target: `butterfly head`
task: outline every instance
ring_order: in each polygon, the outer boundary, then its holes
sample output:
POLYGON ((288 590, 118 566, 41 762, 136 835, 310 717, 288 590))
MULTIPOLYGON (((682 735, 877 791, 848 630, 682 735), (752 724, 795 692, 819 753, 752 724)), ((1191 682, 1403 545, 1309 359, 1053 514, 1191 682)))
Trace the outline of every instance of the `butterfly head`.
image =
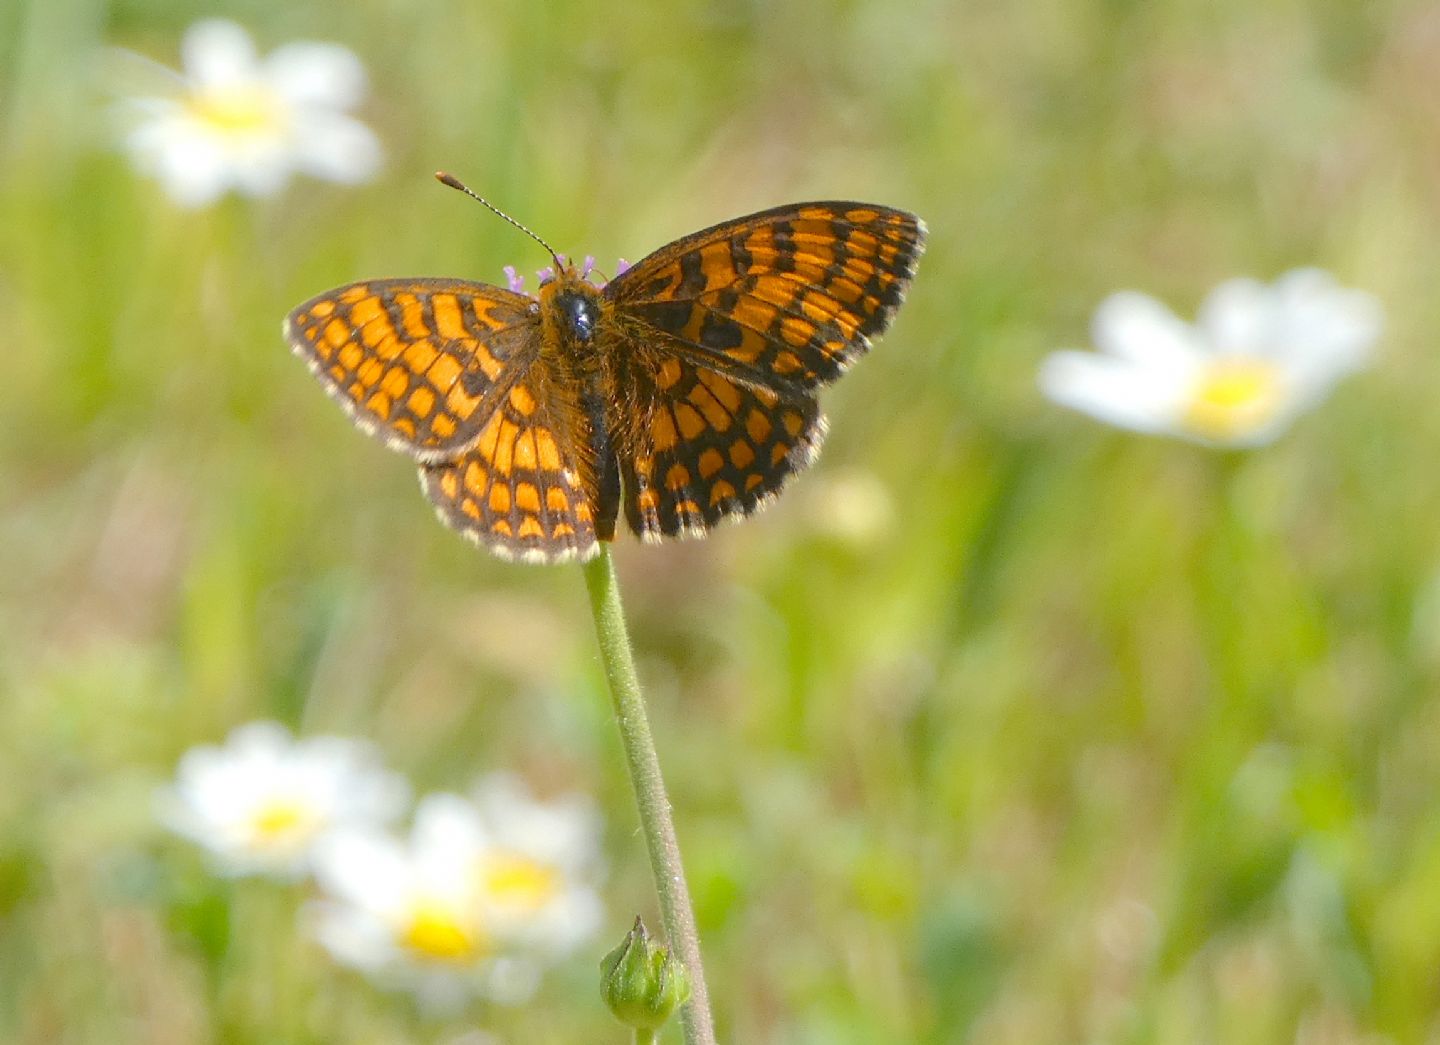
POLYGON ((598 288, 587 280, 591 265, 589 258, 583 268, 567 264, 562 254, 556 259, 562 263, 558 273, 551 272, 548 276, 542 271, 538 295, 542 310, 561 337, 581 344, 588 344, 593 338, 602 313, 601 295, 598 288))

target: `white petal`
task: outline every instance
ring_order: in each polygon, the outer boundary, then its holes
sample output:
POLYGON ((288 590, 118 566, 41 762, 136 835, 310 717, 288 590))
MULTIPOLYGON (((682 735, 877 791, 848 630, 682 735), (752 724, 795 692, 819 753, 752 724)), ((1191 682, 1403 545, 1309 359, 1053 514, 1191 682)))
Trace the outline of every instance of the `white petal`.
POLYGON ((461 796, 450 793, 435 793, 426 796, 418 802, 414 816, 412 846, 416 854, 442 861, 468 861, 474 859, 487 844, 487 832, 476 807, 461 796))
POLYGON ((357 778, 363 778, 366 774, 379 771, 379 758, 374 748, 366 742, 331 736, 319 736, 304 740, 296 745, 291 762, 298 779, 314 787, 347 790, 357 778))
POLYGON ((235 728, 227 737, 226 746, 239 754, 260 754, 271 756, 287 753, 295 744, 294 736, 287 728, 276 722, 268 720, 260 720, 235 728))
POLYGON ((1043 393, 1053 401, 1123 428, 1150 433, 1173 431, 1183 405, 1189 374, 1134 364, 1094 353, 1063 351, 1052 354, 1043 362, 1039 375, 1039 385, 1043 393))
POLYGON ((345 109, 353 107, 364 98, 366 81, 363 66, 355 54, 345 47, 335 44, 304 42, 281 46, 269 55, 264 63, 265 75, 274 88, 291 103, 345 109))
POLYGON ((210 203, 222 196, 233 186, 230 166, 224 153, 214 141, 192 134, 168 135, 163 144, 150 147, 146 157, 139 161, 140 166, 159 179, 166 192, 176 202, 185 207, 199 207, 210 203))
POLYGON ((298 744, 283 771, 284 787, 290 793, 309 796, 316 806, 324 809, 327 820, 337 826, 346 825, 365 826, 390 822, 400 815, 409 795, 408 782, 401 776, 384 769, 374 748, 367 743, 336 737, 317 737, 298 744))
POLYGON ((172 165, 168 164, 160 173, 160 180, 167 195, 177 204, 187 209, 198 209, 212 204, 227 194, 233 186, 228 172, 222 164, 205 154, 196 154, 172 165))
POLYGON ((372 751, 369 758, 357 758, 346 764, 328 765, 324 762, 305 766, 306 774, 314 777, 313 789, 324 788, 330 793, 336 820, 357 823, 390 823, 402 815, 410 797, 410 785, 404 777, 381 767, 372 751))
POLYGON ((182 755, 177 768, 177 775, 182 787, 193 786, 218 772, 223 772, 229 764, 229 759, 223 750, 213 745, 202 745, 188 750, 182 755))
POLYGON ((1224 281, 1209 294, 1199 310, 1198 321, 1213 349, 1220 354, 1231 355, 1269 357, 1276 354, 1279 315, 1273 290, 1256 280, 1243 278, 1224 281))
POLYGON ((322 115, 311 114, 299 119, 292 136, 293 161, 296 169, 320 178, 347 184, 357 184, 371 179, 380 167, 383 152, 379 140, 367 126, 356 120, 341 115, 326 113, 322 115))
POLYGON ((1322 300, 1334 292, 1342 290, 1335 278, 1328 272, 1317 267, 1304 267, 1287 271, 1275 280, 1274 291, 1283 302, 1301 302, 1322 300))
POLYGON ((1194 366, 1202 351, 1193 328, 1179 319, 1158 300, 1134 291, 1123 291, 1108 296, 1097 309, 1092 324, 1092 337, 1098 349, 1112 356, 1162 368, 1194 366))
POLYGON ((266 775, 253 773, 230 752, 225 749, 206 746, 189 751, 183 756, 177 771, 176 794, 197 817, 216 825, 224 825, 240 817, 253 806, 257 780, 264 780, 266 775))
POLYGON ((291 159, 284 148, 278 142, 247 149, 230 155, 231 175, 237 190, 246 195, 257 198, 272 196, 279 192, 289 179, 292 170, 291 159))
POLYGON ((338 961, 371 974, 378 972, 394 961, 398 956, 392 932, 384 922, 371 914, 346 904, 322 900, 310 904, 305 911, 313 935, 338 961))
POLYGON ((601 821, 592 801, 582 795, 565 795, 547 802, 537 801, 518 777, 507 773, 494 773, 478 782, 475 789, 476 802, 498 845, 559 868, 567 874, 586 874, 599 861, 601 821))
POLYGON ((1301 269, 1283 275, 1275 284, 1283 351, 1297 362, 1307 374, 1317 373, 1327 380, 1332 380, 1364 365, 1383 325, 1383 310, 1377 298, 1367 292, 1340 287, 1328 274, 1316 269, 1301 269))
POLYGON ((390 914, 402 908, 410 892, 413 876, 406 854, 398 841, 382 833, 360 829, 335 831, 320 839, 316 844, 313 862, 317 879, 323 888, 333 896, 363 910, 380 915, 390 914))
POLYGON ((195 85, 202 87, 228 86, 249 81, 255 77, 257 67, 254 45, 248 33, 236 23, 221 19, 208 19, 194 24, 186 31, 181 46, 182 60, 186 73, 195 85))

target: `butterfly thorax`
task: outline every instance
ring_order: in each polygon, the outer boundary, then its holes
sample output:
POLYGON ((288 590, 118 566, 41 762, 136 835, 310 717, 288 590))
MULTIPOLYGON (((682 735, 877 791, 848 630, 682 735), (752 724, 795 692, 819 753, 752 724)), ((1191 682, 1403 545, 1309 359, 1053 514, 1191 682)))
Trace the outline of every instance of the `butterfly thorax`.
POLYGON ((565 266, 556 277, 541 284, 539 291, 542 335, 541 350, 546 365, 555 372, 567 375, 566 385, 578 392, 562 425, 579 437, 576 441, 582 449, 582 482, 594 499, 596 534, 603 540, 612 540, 620 495, 620 476, 613 434, 607 420, 607 395, 604 360, 600 346, 603 318, 609 308, 599 289, 580 276, 575 267, 565 266))

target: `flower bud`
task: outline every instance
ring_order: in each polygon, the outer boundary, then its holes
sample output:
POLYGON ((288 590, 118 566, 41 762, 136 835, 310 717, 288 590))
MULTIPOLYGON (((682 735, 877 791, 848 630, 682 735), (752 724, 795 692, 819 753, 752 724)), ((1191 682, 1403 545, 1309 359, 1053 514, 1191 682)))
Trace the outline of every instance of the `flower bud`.
POLYGON ((661 1027, 677 1007, 685 1003, 691 994, 688 976, 682 962, 672 956, 668 948, 652 944, 641 918, 637 916, 634 926, 620 944, 601 960, 601 995, 613 1014, 623 1023, 636 1029, 653 1031, 661 1027))

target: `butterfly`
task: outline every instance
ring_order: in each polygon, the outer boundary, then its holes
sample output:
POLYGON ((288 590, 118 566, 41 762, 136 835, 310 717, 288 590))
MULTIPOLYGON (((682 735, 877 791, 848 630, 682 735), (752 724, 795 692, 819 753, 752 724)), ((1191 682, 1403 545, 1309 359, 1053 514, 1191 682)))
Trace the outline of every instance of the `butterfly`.
POLYGON ((797 202, 726 221, 663 246, 599 287, 527 229, 443 172, 438 179, 474 197, 544 245, 556 263, 535 297, 486 283, 444 278, 375 279, 348 284, 311 298, 290 312, 283 327, 290 345, 359 426, 418 462, 422 486, 443 522, 502 557, 540 563, 589 558, 614 537, 619 514, 644 541, 703 534, 725 517, 747 515, 772 499, 791 476, 814 461, 826 430, 816 391, 839 377, 889 325, 904 297, 924 248, 925 223, 906 211, 860 202, 797 202))

